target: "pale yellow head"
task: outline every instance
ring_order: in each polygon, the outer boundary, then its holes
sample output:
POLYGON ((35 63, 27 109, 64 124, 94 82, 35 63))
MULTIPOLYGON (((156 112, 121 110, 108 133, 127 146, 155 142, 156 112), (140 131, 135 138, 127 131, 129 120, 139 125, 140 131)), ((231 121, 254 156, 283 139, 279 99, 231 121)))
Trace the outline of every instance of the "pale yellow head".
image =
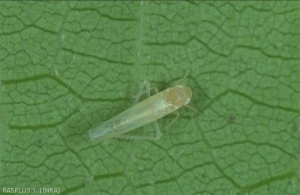
POLYGON ((190 102, 192 95, 192 90, 188 87, 180 85, 178 85, 174 87, 168 89, 167 95, 165 100, 170 104, 178 106, 186 105, 190 102))

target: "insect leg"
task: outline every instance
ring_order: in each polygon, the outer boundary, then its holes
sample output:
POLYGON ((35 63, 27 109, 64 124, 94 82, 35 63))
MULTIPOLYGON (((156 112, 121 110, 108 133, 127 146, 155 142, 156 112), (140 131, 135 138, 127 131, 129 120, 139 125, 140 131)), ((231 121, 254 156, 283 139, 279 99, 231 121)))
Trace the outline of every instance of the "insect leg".
POLYGON ((150 88, 150 85, 149 81, 145 80, 143 83, 142 87, 139 92, 136 96, 135 101, 134 100, 135 104, 138 103, 139 100, 142 94, 143 95, 145 92, 148 98, 149 96, 150 98, 150 91, 152 90, 156 91, 154 92, 157 93, 159 92, 157 88, 155 87, 150 88), (143 89, 146 88, 145 90, 143 89))
POLYGON ((185 105, 183 106, 191 110, 196 113, 201 114, 201 112, 197 110, 197 109, 192 107, 188 105, 185 105))
POLYGON ((151 90, 155 90, 155 93, 158 93, 159 92, 156 87, 151 87, 150 89, 150 85, 149 81, 145 80, 142 85, 142 86, 139 91, 138 94, 134 95, 126 92, 120 92, 119 94, 121 98, 124 98, 130 96, 131 100, 132 98, 135 105, 136 104, 138 103, 141 96, 146 93, 147 97, 150 97, 150 92, 151 90), (144 89, 145 87, 145 91, 144 89))
POLYGON ((168 135, 168 130, 170 127, 171 126, 174 124, 180 115, 181 114, 177 111, 175 111, 171 114, 175 114, 176 116, 171 122, 171 123, 167 125, 166 130, 168 135))

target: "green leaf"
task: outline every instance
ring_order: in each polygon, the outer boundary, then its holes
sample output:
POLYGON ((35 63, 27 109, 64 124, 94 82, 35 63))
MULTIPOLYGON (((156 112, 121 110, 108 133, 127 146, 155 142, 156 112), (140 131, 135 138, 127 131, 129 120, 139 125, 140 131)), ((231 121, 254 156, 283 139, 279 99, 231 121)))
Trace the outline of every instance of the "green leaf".
MULTIPOLYGON (((46 190, 57 190, 62 194, 161 194, 242 195, 291 195, 300 194, 300 71, 299 32, 300 2, 197 2, 135 2, 82 2, 14 2, 0 2, 0 99, 0 160, 0 194, 21 194, 33 194, 33 190, 47 194, 54 194, 46 190), (172 82, 183 77, 188 68, 191 72, 184 83, 194 91, 190 106, 199 110, 202 114, 196 114, 185 108, 180 109, 181 116, 167 133, 164 129, 174 117, 170 115, 158 121, 163 134, 159 141, 145 141, 112 139, 92 144, 86 131, 96 123, 106 120, 132 106, 131 97, 137 93, 144 80, 148 80, 160 90, 167 88, 172 82)), ((140 132, 151 136, 153 130, 150 124, 140 132)))

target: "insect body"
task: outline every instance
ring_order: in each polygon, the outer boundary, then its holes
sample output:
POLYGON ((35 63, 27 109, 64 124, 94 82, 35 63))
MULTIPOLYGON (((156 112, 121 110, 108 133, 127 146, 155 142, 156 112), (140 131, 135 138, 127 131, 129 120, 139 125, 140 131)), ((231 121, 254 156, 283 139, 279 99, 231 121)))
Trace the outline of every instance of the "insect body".
MULTIPOLYGON (((181 106, 186 105, 190 102, 192 96, 192 92, 190 88, 182 85, 177 85, 177 86, 169 88, 154 95, 142 101, 137 104, 114 117, 108 120, 95 125, 89 131, 89 135, 92 141, 100 141, 114 137, 118 137, 122 134, 145 125, 165 116, 175 111, 181 107, 181 106)), ((160 138, 160 131, 159 136, 160 138)))

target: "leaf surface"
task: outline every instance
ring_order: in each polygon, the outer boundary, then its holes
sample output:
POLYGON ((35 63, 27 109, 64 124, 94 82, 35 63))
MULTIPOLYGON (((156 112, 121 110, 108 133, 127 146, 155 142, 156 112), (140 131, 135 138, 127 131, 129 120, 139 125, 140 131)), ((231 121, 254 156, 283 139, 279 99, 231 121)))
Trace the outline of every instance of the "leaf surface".
MULTIPOLYGON (((300 2, 106 2, 79 2, 0 2, 0 90, 1 94, 0 125, 0 181, 1 193, 19 194, 23 190, 31 190, 23 194, 32 194, 34 190, 57 190, 62 194, 156 194, 247 195, 294 195, 300 193, 300 71, 299 32, 300 2), (160 90, 167 88, 173 82, 183 77, 186 70, 190 70, 189 77, 182 82, 193 90, 191 106, 201 111, 200 116, 183 107, 180 117, 167 133, 164 129, 174 117, 168 116, 158 121, 163 134, 162 138, 156 142, 146 141, 112 139, 98 143, 91 143, 87 130, 95 124, 108 119, 133 105, 131 99, 138 91, 145 79, 160 90)), ((133 133, 152 134, 151 125, 133 133)))

